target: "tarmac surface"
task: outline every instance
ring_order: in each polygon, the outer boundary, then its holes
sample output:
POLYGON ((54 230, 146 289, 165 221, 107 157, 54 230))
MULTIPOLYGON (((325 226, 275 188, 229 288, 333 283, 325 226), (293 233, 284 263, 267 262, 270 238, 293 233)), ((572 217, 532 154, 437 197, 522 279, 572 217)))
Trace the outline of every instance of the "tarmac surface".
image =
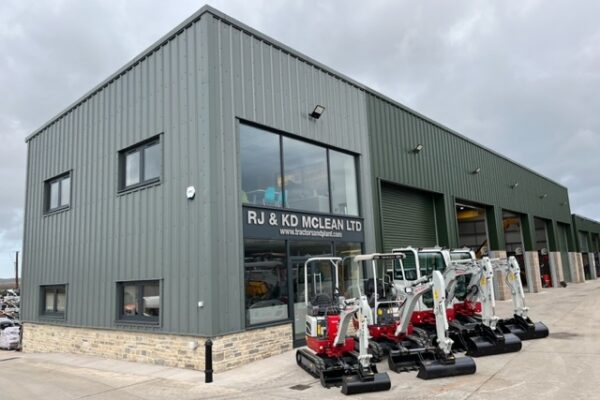
MULTIPOLYGON (((475 359, 478 371, 473 375, 425 381, 416 378, 416 372, 399 374, 389 371, 392 384, 391 391, 351 396, 355 399, 522 399, 600 399, 600 280, 579 284, 570 284, 567 288, 547 289, 540 293, 525 295, 532 320, 544 322, 549 328, 550 336, 545 339, 524 342, 521 352, 475 359)), ((336 388, 324 389, 318 381, 296 366, 293 351, 222 373, 215 374, 213 383, 205 384, 202 372, 68 354, 34 354, 0 351, 0 399, 162 399, 321 399, 347 398, 336 388)), ((512 304, 509 300, 497 303, 497 315, 507 317, 512 314, 512 304)), ((380 371, 387 371, 387 363, 378 364, 380 371)))

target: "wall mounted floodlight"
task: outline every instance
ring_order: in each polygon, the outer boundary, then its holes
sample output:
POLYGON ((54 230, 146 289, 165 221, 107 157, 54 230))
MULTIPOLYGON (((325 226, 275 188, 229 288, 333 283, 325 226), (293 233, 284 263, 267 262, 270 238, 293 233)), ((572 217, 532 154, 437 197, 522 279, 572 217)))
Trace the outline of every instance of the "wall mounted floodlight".
POLYGON ((562 206, 564 206, 568 204, 566 203, 568 202, 564 201, 559 204, 562 206))
POLYGON ((539 199, 544 199, 548 197, 548 194, 545 193, 545 194, 538 196, 541 198, 539 199))
POLYGON ((316 105, 310 116, 311 117, 315 119, 319 119, 325 110, 325 107, 320 105, 316 105))
POLYGON ((513 189, 515 189, 519 186, 519 182, 517 182, 513 183, 510 187, 513 189))
POLYGON ((415 147, 412 151, 414 153, 418 153, 422 151, 424 147, 424 145, 419 143, 415 147))
POLYGON ((470 173, 472 173, 472 174, 476 175, 480 173, 481 172, 481 168, 479 167, 478 167, 470 173))

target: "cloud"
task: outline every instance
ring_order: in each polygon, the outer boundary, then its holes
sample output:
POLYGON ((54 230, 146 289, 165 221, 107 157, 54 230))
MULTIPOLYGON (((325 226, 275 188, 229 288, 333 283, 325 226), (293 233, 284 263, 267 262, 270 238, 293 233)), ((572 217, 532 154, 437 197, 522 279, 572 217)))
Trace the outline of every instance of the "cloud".
MULTIPOLYGON (((600 170, 599 144, 600 140, 600 97, 596 93, 600 83, 600 27, 597 23, 600 4, 590 0, 565 3, 534 1, 505 2, 439 1, 371 1, 368 5, 358 0, 324 2, 248 0, 212 1, 216 8, 321 62, 367 85, 569 187, 573 212, 600 220, 600 188, 596 172, 600 170)), ((195 1, 182 1, 168 4, 155 0, 132 0, 44 1, 3 0, 0 4, 0 138, 0 276, 10 275, 12 268, 8 254, 20 247, 26 152, 24 137, 67 106, 189 16, 202 5, 195 1)))

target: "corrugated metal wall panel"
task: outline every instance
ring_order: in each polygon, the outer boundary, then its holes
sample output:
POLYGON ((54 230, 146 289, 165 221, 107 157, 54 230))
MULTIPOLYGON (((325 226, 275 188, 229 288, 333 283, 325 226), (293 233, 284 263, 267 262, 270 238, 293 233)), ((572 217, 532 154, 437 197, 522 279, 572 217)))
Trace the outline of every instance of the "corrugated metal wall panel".
MULTIPOLYGON (((567 190, 563 187, 467 140, 374 94, 367 94, 369 132, 371 137, 371 148, 373 177, 383 180, 438 193, 487 205, 494 205, 501 208, 570 224, 570 215, 567 190), (424 150, 417 154, 412 151, 417 144, 424 144, 424 150), (520 183, 517 188, 511 190, 511 185, 516 182, 520 183), (481 174, 471 174, 477 168, 481 168, 481 174), (546 198, 539 198, 546 193, 546 198)), ((382 238, 378 237, 378 243, 382 243, 382 238)), ((375 199, 378 194, 374 192, 375 199)))
POLYGON ((212 300, 220 308, 215 320, 216 331, 232 331, 244 328, 244 302, 241 210, 239 164, 237 154, 239 150, 237 119, 250 121, 293 135, 298 135, 323 144, 348 150, 360 154, 361 205, 365 222, 366 249, 374 250, 371 189, 366 110, 366 102, 364 92, 334 76, 218 18, 209 20, 210 95, 211 101, 210 117, 211 145, 211 202, 214 206, 211 223, 213 227, 213 249, 219 256, 215 283, 219 288, 212 300), (319 120, 311 120, 308 115, 318 103, 327 109, 319 120))
POLYGON ((213 335, 211 308, 197 309, 197 300, 209 301, 212 296, 212 259, 210 219, 210 149, 208 145, 207 26, 200 19, 83 102, 49 125, 29 141, 26 216, 24 239, 24 281, 23 318, 27 321, 39 321, 39 285, 68 283, 67 325, 202 334, 213 335), (161 184, 121 195, 117 194, 117 156, 120 149, 161 133, 163 165, 161 184), (116 324, 116 281, 143 279, 163 279, 162 326, 158 328, 116 324), (44 180, 72 169, 71 210, 47 216, 43 215, 44 180), (185 189, 189 184, 198 187, 197 199, 191 202, 185 198, 185 189))
POLYGON ((389 184, 383 184, 381 206, 383 218, 384 246, 384 251, 390 251, 394 248, 409 246, 418 247, 429 247, 437 244, 437 239, 433 196, 429 193, 417 191, 389 184))

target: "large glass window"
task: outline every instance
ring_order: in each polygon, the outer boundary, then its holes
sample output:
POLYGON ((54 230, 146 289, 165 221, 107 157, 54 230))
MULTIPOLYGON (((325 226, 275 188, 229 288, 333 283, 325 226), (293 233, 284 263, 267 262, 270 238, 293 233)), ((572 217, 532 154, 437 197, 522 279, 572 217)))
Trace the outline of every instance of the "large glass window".
POLYGON ((125 190, 160 181, 162 159, 159 139, 156 138, 123 150, 119 153, 120 163, 120 189, 125 190))
POLYGON ((358 209, 357 186, 355 161, 355 157, 350 155, 335 151, 329 150, 330 164, 331 193, 332 201, 332 211, 335 214, 352 215, 358 215, 358 209))
POLYGON ((253 325, 288 319, 288 305, 289 297, 288 290, 287 267, 285 241, 261 240, 245 240, 244 245, 245 250, 244 259, 245 293, 246 324, 253 325))
POLYGON ((284 170, 284 180, 286 195, 285 207, 316 212, 322 212, 326 213, 330 211, 327 165, 327 156, 326 149, 307 143, 284 137, 283 142, 284 170))
POLYGON ((45 197, 46 199, 45 212, 52 212, 68 208, 70 204, 70 200, 71 184, 70 186, 71 177, 70 173, 66 173, 46 181, 45 188, 45 197))
POLYGON ((160 315, 160 286, 159 281, 139 281, 137 282, 122 282, 118 284, 118 293, 120 306, 119 319, 124 320, 131 320, 135 321, 157 323, 160 315))
POLYGON ((56 317, 60 318, 64 318, 66 307, 66 285, 54 285, 52 286, 42 286, 42 314, 44 315, 56 317))
POLYGON ((305 211, 359 216, 357 179, 355 161, 355 156, 280 135, 254 127, 241 124, 240 129, 240 150, 242 185, 241 199, 243 204, 283 207, 305 211))
POLYGON ((281 190, 281 167, 280 136, 246 125, 240 125, 240 147, 242 182, 242 202, 246 204, 262 205, 278 207, 282 207, 283 196, 281 190))

